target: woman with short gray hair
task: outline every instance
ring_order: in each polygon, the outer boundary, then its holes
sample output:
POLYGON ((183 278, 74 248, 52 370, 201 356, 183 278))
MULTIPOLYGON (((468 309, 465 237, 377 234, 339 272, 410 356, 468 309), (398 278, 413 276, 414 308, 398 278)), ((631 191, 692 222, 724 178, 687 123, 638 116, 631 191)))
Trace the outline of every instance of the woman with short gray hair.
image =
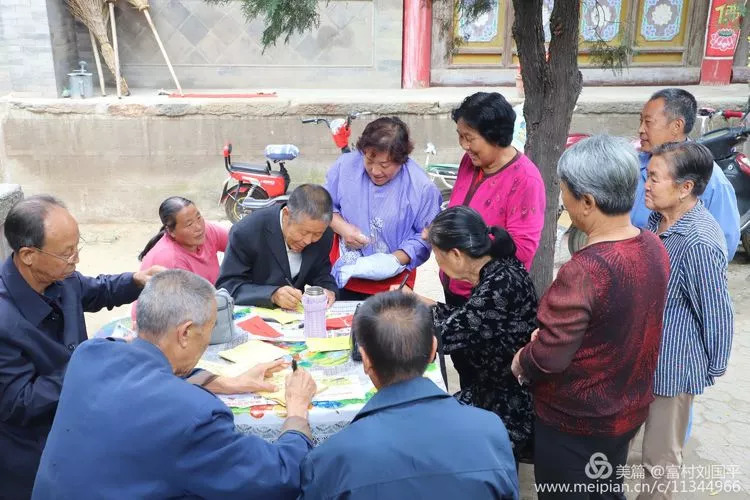
POLYGON ((654 483, 658 480, 651 475, 652 466, 680 468, 692 400, 726 371, 733 336, 733 311, 727 283, 727 246, 721 227, 699 198, 707 186, 713 172, 713 157, 705 145, 689 142, 667 143, 654 149, 648 166, 645 193, 646 206, 653 211, 648 221, 648 229, 659 235, 669 256, 671 268, 659 355, 654 382, 655 401, 650 405, 643 441, 643 462, 647 482, 654 483))
POLYGON ((614 474, 598 481, 584 474, 589 460, 596 453, 603 453, 614 469, 626 463, 629 442, 646 419, 653 397, 652 388, 659 346, 669 267, 668 257, 657 237, 632 226, 629 215, 634 200, 638 171, 636 152, 624 139, 601 135, 581 141, 563 154, 558 165, 563 200, 573 223, 587 234, 589 243, 561 267, 555 280, 540 301, 537 316, 539 328, 530 342, 517 353, 511 369, 520 382, 532 384, 535 415, 535 476, 537 484, 588 484, 602 481, 611 492, 621 485, 623 479, 614 474))

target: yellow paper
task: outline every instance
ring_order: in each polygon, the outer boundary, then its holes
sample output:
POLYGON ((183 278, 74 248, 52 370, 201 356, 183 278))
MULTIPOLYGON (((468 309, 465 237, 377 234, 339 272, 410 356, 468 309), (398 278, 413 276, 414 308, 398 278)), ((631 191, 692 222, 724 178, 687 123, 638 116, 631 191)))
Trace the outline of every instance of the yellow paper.
POLYGON ((302 320, 302 317, 298 313, 286 311, 281 309, 273 309, 258 307, 252 307, 251 312, 263 318, 267 318, 276 320, 281 324, 287 324, 302 320))
POLYGON ((327 389, 319 390, 313 401, 335 401, 357 399, 365 399, 365 390, 357 376, 351 375, 346 376, 332 377, 326 377, 320 381, 316 380, 319 386, 322 385, 327 389))
POLYGON ((288 351, 281 348, 259 340, 251 340, 229 350, 219 352, 220 357, 244 366, 251 367, 260 363, 265 363, 273 361, 288 354, 288 351))
MULTIPOLYGON (((259 392, 256 394, 266 399, 275 401, 282 405, 286 405, 285 392, 286 374, 280 373, 276 373, 270 380, 277 388, 277 392, 259 392)), ((316 381, 316 394, 320 393, 328 388, 324 381, 316 381)))
POLYGON ((245 372, 245 371, 251 367, 234 363, 230 364, 225 364, 204 360, 200 360, 196 366, 196 368, 204 369, 216 375, 228 377, 235 377, 245 372))
POLYGON ((306 343, 307 347, 310 352, 321 352, 332 351, 347 350, 351 348, 350 337, 350 335, 343 336, 320 338, 313 338, 311 337, 306 339, 306 343))

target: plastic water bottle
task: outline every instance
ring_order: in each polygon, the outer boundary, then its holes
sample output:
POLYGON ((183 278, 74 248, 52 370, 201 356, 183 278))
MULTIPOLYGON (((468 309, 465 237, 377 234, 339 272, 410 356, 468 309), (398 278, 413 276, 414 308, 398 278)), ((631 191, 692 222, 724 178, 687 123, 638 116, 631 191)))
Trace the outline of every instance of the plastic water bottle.
POLYGON ((327 297, 322 287, 316 286, 311 286, 306 289, 302 299, 302 303, 304 310, 304 331, 305 337, 315 337, 322 338, 326 337, 326 315, 327 297))

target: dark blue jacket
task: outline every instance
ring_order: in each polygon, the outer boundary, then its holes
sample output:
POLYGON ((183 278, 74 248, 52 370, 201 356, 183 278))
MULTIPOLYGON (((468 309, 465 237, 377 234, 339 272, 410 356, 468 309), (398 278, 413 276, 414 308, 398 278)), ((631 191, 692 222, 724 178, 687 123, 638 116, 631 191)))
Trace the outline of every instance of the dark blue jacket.
POLYGON ((110 308, 135 301, 141 289, 134 284, 131 273, 112 276, 87 277, 75 272, 69 277, 48 287, 42 296, 32 289, 18 271, 11 257, 4 262, 0 271, 0 500, 26 499, 30 497, 39 460, 57 407, 63 376, 72 352, 82 342, 87 339, 84 312, 95 312, 105 307, 110 308))
POLYGON ((302 492, 300 499, 308 500, 323 499, 431 499, 517 499, 519 495, 517 473, 508 435, 502 421, 494 413, 461 404, 426 378, 421 377, 383 388, 376 393, 348 427, 330 438, 307 456, 302 467, 302 492))
POLYGON ((284 432, 275 444, 236 431, 232 412, 213 394, 174 375, 168 360, 156 346, 138 338, 132 344, 108 339, 93 339, 79 346, 70 361, 57 413, 40 463, 32 498, 41 500, 58 499, 174 499, 178 498, 261 499, 293 499, 298 495, 300 483, 300 463, 313 444, 303 434, 293 431, 284 432))

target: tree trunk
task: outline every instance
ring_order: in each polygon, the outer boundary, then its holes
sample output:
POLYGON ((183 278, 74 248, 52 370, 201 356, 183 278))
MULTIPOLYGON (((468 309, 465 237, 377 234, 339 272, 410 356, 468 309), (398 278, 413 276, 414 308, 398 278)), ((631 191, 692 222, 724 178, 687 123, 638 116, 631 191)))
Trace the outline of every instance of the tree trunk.
POLYGON ((549 46, 549 58, 546 58, 542 17, 543 0, 513 0, 515 16, 513 27, 513 35, 517 45, 525 93, 524 114, 527 130, 525 153, 540 169, 546 188, 547 204, 545 214, 545 222, 541 240, 532 268, 532 277, 539 296, 543 293, 552 281, 553 275, 559 193, 559 181, 556 170, 557 162, 564 148, 574 108, 582 86, 582 76, 578 68, 578 52, 580 5, 579 0, 555 0, 550 20, 552 36, 549 46))

